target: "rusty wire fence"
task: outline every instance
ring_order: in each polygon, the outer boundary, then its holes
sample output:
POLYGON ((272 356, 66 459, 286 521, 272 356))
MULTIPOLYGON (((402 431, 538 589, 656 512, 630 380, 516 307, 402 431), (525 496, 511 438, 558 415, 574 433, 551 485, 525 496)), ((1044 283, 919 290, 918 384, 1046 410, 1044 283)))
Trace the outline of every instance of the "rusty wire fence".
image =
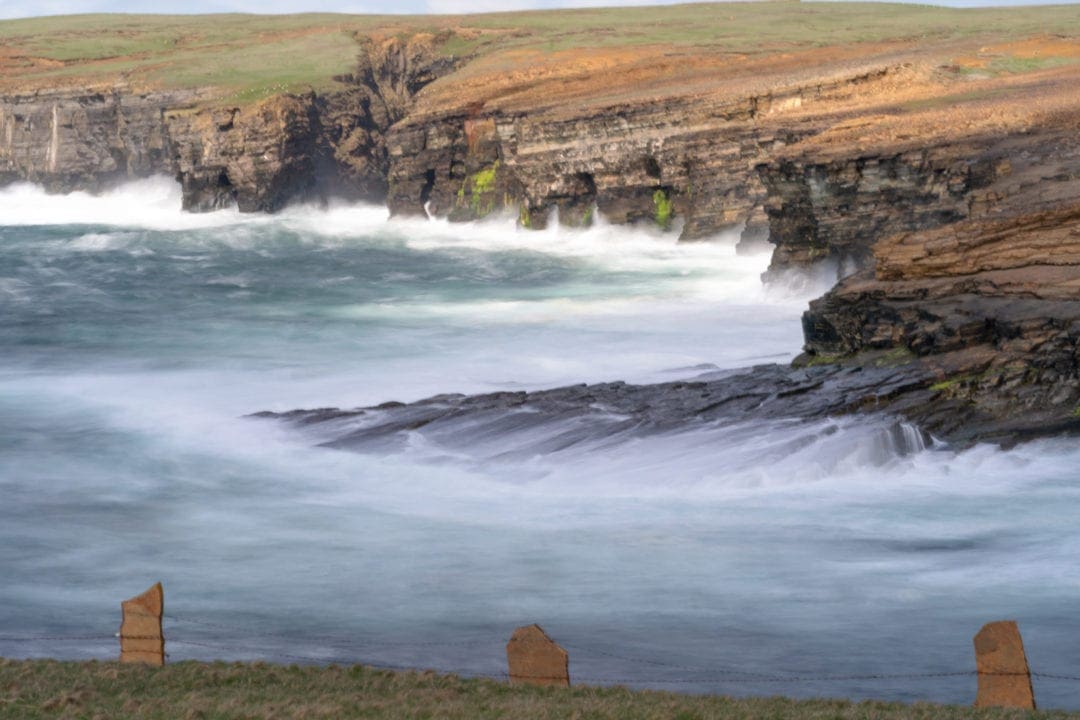
MULTIPOLYGON (((143 635, 103 627, 97 632, 62 634, 0 634, 0 648, 9 648, 17 656, 27 656, 17 649, 30 646, 39 655, 43 648, 56 647, 62 655, 113 660, 126 642, 161 641, 161 661, 190 660, 268 661, 289 664, 328 665, 359 665, 391 671, 430 671, 499 681, 534 680, 549 684, 623 685, 632 687, 743 694, 797 695, 822 685, 833 688, 854 682, 872 694, 874 687, 891 695, 896 688, 917 688, 908 694, 918 696, 918 687, 928 681, 947 682, 959 692, 982 698, 985 689, 1026 684, 1029 694, 1043 682, 1076 684, 1076 694, 1080 698, 1080 674, 1029 666, 1019 634, 995 640, 993 648, 980 650, 977 634, 973 662, 967 667, 939 667, 908 672, 820 673, 786 669, 773 671, 750 670, 733 663, 705 662, 698 664, 672 662, 642 653, 582 644, 554 633, 550 641, 566 655, 567 676, 514 673, 513 660, 507 654, 508 637, 472 636, 454 640, 398 640, 385 638, 314 635, 244 627, 161 611, 147 614, 156 619, 159 632, 143 635)), ((992 701, 981 704, 1025 707, 1024 702, 992 701)), ((992 626, 1016 624, 990 622, 979 634, 992 626)))

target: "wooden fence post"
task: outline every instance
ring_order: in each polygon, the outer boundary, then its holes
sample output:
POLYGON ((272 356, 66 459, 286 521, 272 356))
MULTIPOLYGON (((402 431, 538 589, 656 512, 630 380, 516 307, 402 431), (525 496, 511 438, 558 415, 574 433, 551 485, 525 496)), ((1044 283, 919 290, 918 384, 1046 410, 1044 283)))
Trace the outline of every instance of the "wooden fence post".
POLYGON ((539 625, 534 624, 517 628, 507 643, 506 650, 509 668, 509 676, 511 684, 525 684, 568 687, 570 683, 568 667, 568 655, 566 651, 549 638, 539 625))
POLYGON ((160 581, 140 595, 122 602, 122 622, 120 630, 120 663, 144 663, 156 666, 163 666, 165 661, 164 640, 162 626, 163 604, 163 589, 160 581))
POLYGON ((1021 637, 1016 621, 999 621, 986 624, 974 637, 974 643, 978 676, 978 689, 975 707, 998 707, 1028 709, 1036 708, 1030 673, 1021 637))

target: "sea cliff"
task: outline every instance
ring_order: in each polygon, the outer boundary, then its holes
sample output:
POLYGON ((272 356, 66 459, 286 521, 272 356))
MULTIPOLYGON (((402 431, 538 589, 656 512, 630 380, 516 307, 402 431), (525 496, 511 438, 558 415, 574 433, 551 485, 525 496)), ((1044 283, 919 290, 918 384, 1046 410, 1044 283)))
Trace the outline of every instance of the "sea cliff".
MULTIPOLYGON (((283 20, 238 50, 238 66, 257 48, 302 37, 334 60, 305 81, 259 84, 195 82, 188 66, 164 79, 158 68, 177 59, 142 49, 73 66, 42 48, 75 32, 0 23, 9 69, 0 74, 0 184, 29 180, 55 192, 98 191, 126 180, 157 174, 173 175, 182 185, 185 210, 277 211, 291 202, 342 198, 386 203, 392 215, 435 215, 462 222, 511 211, 526 228, 590 224, 598 212, 612 223, 646 223, 690 241, 736 230, 747 243, 769 241, 775 247, 766 282, 814 268, 834 275, 838 285, 811 305, 804 318, 806 351, 796 364, 842 370, 903 367, 903 387, 820 404, 830 412, 889 409, 954 442, 1015 439, 1080 428, 1080 141, 1080 45, 1069 28, 1080 27, 1080 11, 1042 9, 1004 29, 990 11, 961 16, 967 25, 948 33, 921 15, 903 34, 870 24, 856 41, 836 31, 810 43, 758 30, 765 43, 756 46, 745 23, 770 12, 792 37, 813 16, 801 7, 735 5, 709 8, 708 35, 687 23, 676 42, 635 35, 631 24, 573 43, 532 15, 360 23, 325 40, 328 24, 295 29, 283 20), (738 32, 723 36, 725 12, 738 32)), ((184 30, 162 42, 202 48, 199 32, 184 30)), ((585 14, 579 21, 598 33, 611 16, 585 14)), ((838 8, 820 10, 839 24, 838 8)), ((81 33, 109 35, 107 25, 81 33)))

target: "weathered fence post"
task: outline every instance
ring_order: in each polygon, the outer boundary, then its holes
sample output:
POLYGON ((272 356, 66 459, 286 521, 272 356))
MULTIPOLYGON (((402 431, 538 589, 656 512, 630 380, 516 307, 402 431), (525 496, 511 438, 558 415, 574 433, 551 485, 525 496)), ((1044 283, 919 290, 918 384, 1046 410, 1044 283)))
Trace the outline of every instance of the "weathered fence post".
POLYGON ((1024 650, 1021 636, 1016 621, 999 621, 986 624, 974 638, 978 679, 978 689, 975 707, 998 707, 1032 709, 1036 708, 1029 667, 1024 650))
POLYGON ((506 646, 509 669, 509 677, 512 684, 526 684, 568 687, 570 683, 568 667, 568 655, 566 651, 549 638, 539 625, 535 624, 516 628, 506 646))
POLYGON ((164 640, 162 626, 163 604, 163 589, 160 581, 140 595, 122 602, 122 622, 120 630, 120 663, 139 662, 162 667, 165 661, 164 640))

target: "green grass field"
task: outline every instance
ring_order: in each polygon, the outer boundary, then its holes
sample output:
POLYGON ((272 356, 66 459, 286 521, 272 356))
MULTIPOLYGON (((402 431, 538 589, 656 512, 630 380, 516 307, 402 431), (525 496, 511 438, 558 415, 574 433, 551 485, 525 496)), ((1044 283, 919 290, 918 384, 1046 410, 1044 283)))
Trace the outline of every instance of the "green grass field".
POLYGON ((309 667, 248 664, 181 662, 158 669, 114 663, 0 660, 0 718, 26 720, 65 718, 158 720, 252 718, 415 720, 421 718, 476 720, 502 718, 549 720, 576 718, 583 720, 702 720, 713 718, 736 720, 870 720, 1051 719, 1080 718, 1080 713, 1030 712, 934 705, 822 700, 797 701, 783 698, 738 699, 613 688, 575 687, 570 689, 522 687, 489 680, 475 680, 431 673, 399 673, 360 667, 309 667))
POLYGON ((460 56, 514 49, 549 51, 661 44, 719 52, 765 54, 793 48, 913 39, 952 40, 980 38, 987 42, 1045 34, 1080 37, 1080 5, 1011 8, 961 9, 878 3, 802 3, 781 1, 487 14, 463 16, 371 16, 316 14, 257 16, 236 14, 207 16, 93 15, 22 19, 0 22, 0 83, 30 85, 123 81, 162 88, 214 87, 219 95, 244 99, 283 90, 323 89, 333 84, 332 76, 351 70, 360 38, 373 34, 382 37, 428 32, 438 36, 444 54, 460 56))

